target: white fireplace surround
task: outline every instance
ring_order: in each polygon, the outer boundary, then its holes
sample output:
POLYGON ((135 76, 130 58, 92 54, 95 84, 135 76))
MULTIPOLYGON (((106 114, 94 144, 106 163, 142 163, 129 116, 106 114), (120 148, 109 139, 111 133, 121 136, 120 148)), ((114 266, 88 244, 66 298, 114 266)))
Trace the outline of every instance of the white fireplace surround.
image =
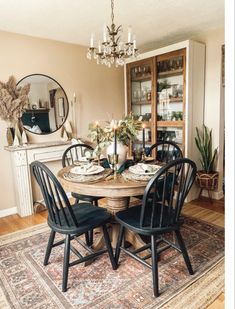
POLYGON ((48 162, 61 160, 65 149, 72 143, 70 142, 55 141, 57 142, 53 142, 30 144, 25 146, 11 147, 13 146, 5 147, 5 149, 10 152, 14 183, 14 187, 17 210, 17 213, 22 217, 28 216, 33 214, 33 206, 34 202, 33 200, 31 178, 30 169, 30 165, 33 161, 37 160, 41 162, 48 162))

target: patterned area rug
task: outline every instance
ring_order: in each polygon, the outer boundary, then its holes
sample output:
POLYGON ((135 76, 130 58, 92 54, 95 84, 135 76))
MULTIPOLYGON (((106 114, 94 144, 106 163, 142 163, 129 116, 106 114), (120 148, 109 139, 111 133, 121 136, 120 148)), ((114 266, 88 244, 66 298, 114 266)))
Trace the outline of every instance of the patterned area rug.
POLYGON ((61 292, 63 248, 58 247, 53 249, 49 265, 44 267, 42 263, 49 233, 49 229, 45 224, 15 233, 0 237, 0 308, 20 308, 55 309, 59 308, 106 309, 164 308, 175 309, 187 308, 194 309, 205 308, 223 291, 224 281, 224 268, 223 264, 224 246, 224 230, 220 228, 186 216, 182 231, 195 273, 192 277, 188 273, 182 257, 174 250, 165 251, 159 263, 160 289, 161 295, 157 298, 153 298, 151 275, 151 271, 126 255, 121 255, 119 268, 114 272, 111 267, 107 254, 98 258, 90 265, 86 267, 81 264, 70 268, 68 284, 69 290, 65 293, 61 292))

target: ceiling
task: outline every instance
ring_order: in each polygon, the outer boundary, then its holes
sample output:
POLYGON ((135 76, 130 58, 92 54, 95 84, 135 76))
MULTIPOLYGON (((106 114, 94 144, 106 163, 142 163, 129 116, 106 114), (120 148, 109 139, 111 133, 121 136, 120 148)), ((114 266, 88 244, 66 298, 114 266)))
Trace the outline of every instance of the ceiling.
MULTIPOLYGON (((203 32, 224 27, 224 0, 114 0, 114 21, 117 26, 121 24, 123 27, 122 42, 127 40, 127 28, 131 25, 137 40, 137 46, 145 51, 153 49, 161 46, 190 38, 203 32)), ((104 24, 111 25, 111 4, 110 0, 42 0, 38 1, 34 0, 0 0, 0 30, 24 34, 37 37, 45 38, 88 46, 91 33, 94 33, 95 39, 97 41, 102 38, 102 31, 104 24)))

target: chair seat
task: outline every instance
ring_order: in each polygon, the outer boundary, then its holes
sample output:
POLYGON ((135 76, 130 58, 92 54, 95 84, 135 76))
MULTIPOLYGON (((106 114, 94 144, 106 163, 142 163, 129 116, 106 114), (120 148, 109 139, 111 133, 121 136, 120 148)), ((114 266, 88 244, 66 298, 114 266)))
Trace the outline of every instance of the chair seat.
POLYGON ((62 210, 59 210, 59 214, 61 221, 61 225, 53 223, 48 217, 48 223, 51 228, 58 232, 65 234, 74 234, 79 235, 84 233, 90 230, 106 223, 110 220, 111 216, 105 208, 96 207, 89 203, 79 203, 72 205, 72 209, 77 221, 78 225, 79 226, 75 226, 69 213, 68 208, 64 208, 67 217, 69 222, 65 222, 64 216, 62 214, 62 210))
MULTIPOLYGON (((140 205, 138 206, 132 207, 126 210, 121 211, 117 213, 116 214, 116 218, 117 222, 118 222, 125 227, 139 234, 148 236, 156 234, 166 233, 168 231, 172 231, 177 228, 183 223, 183 219, 176 225, 177 224, 167 226, 165 222, 168 215, 169 208, 166 206, 163 207, 163 211, 162 218, 163 216, 162 226, 166 226, 163 229, 163 227, 159 227, 160 218, 160 214, 156 218, 155 223, 154 221, 154 226, 158 226, 158 228, 149 228, 150 220, 150 218, 148 222, 145 222, 148 227, 144 227, 140 226, 141 207, 143 207, 140 205)), ((151 208, 149 208, 149 213, 151 213, 151 208)), ((173 217, 174 216, 174 212, 173 211, 172 216, 173 217)), ((151 216, 148 217, 151 218, 151 216)))
POLYGON ((101 197, 93 196, 80 194, 73 192, 71 193, 72 197, 73 197, 78 200, 83 201, 90 202, 97 201, 103 197, 101 197))

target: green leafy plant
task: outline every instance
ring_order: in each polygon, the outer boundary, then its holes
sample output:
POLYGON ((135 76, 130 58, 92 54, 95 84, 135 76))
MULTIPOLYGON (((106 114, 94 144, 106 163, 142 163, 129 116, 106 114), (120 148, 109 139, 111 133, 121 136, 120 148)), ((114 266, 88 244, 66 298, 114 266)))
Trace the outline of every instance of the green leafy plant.
POLYGON ((126 116, 120 120, 114 120, 106 122, 103 127, 94 123, 89 123, 89 130, 90 132, 88 136, 94 142, 98 145, 94 151, 99 152, 114 140, 114 127, 116 128, 117 136, 117 141, 122 143, 127 146, 131 140, 132 141, 136 139, 138 132, 141 128, 142 123, 140 117, 134 116, 131 112, 130 114, 126 116))
POLYGON ((207 126, 203 125, 203 128, 201 132, 197 127, 196 130, 197 135, 195 138, 196 145, 200 153, 200 162, 204 171, 207 173, 209 173, 213 171, 214 163, 217 156, 217 148, 213 150, 212 149, 212 129, 210 130, 207 126))
POLYGON ((140 120, 138 116, 134 116, 133 114, 129 114, 122 119, 118 121, 111 122, 107 125, 105 129, 109 132, 111 131, 112 133, 111 139, 112 139, 114 132, 112 129, 113 128, 113 124, 116 125, 117 135, 117 140, 125 145, 128 145, 130 141, 132 141, 136 139, 138 132, 141 128, 141 126, 142 122, 140 120))
POLYGON ((157 85, 157 91, 160 92, 164 89, 167 89, 171 87, 171 83, 170 85, 166 79, 161 82, 158 82, 157 85))

